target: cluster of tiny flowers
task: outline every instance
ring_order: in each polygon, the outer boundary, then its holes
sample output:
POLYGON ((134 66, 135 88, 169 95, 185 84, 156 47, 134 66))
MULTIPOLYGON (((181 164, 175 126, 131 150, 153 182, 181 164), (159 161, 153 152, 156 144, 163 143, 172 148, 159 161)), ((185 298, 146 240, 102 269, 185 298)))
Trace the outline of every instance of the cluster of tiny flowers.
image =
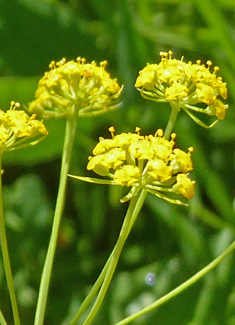
POLYGON ((119 135, 114 135, 114 128, 111 126, 110 131, 112 135, 111 139, 100 138, 99 142, 93 150, 93 156, 89 157, 88 170, 92 170, 99 175, 111 177, 113 182, 122 186, 133 187, 136 189, 145 189, 149 192, 159 197, 167 200, 171 202, 181 204, 181 200, 174 200, 167 196, 170 193, 178 194, 188 199, 192 198, 194 194, 194 181, 191 181, 187 174, 193 169, 191 158, 192 147, 187 152, 174 148, 175 133, 171 135, 171 141, 164 139, 162 130, 158 130, 155 135, 144 136, 139 134, 140 129, 136 127, 136 133, 123 133, 119 135))
POLYGON ((0 110, 0 151, 2 152, 21 148, 30 145, 35 144, 40 140, 37 140, 30 142, 31 139, 39 136, 44 136, 48 134, 43 122, 36 119, 36 115, 28 116, 26 112, 22 110, 19 110, 19 103, 11 102, 10 109, 5 112, 0 110))
POLYGON ((211 61, 207 61, 207 66, 203 65, 200 60, 196 61, 196 65, 191 62, 186 63, 182 60, 172 59, 172 51, 160 53, 161 61, 159 64, 149 64, 140 72, 135 85, 140 91, 143 97, 160 102, 168 102, 172 104, 177 103, 178 107, 184 109, 191 117, 195 117, 189 110, 198 112, 217 117, 217 119, 225 119, 225 110, 229 107, 223 103, 221 99, 227 99, 227 88, 226 83, 223 82, 221 77, 217 77, 216 73, 219 69, 218 67, 214 67, 213 72, 210 71, 212 65, 211 61))
POLYGON ((95 62, 85 63, 85 59, 77 58, 77 60, 67 61, 64 59, 58 62, 53 62, 49 65, 50 71, 46 72, 43 77, 39 82, 38 88, 35 95, 35 100, 29 104, 29 112, 34 113, 44 118, 69 116, 74 113, 74 108, 78 106, 78 115, 93 115, 102 113, 118 106, 118 100, 121 90, 116 79, 111 79, 110 75, 105 69, 107 62, 105 61, 101 62, 98 67, 95 62))

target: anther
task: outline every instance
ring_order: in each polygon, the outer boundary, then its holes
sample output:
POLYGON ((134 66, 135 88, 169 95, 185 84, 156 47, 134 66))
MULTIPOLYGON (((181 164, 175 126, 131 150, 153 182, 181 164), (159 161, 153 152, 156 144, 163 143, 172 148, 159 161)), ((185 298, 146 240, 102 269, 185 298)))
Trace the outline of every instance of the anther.
POLYGON ((160 137, 164 136, 163 135, 163 130, 162 129, 158 129, 155 134, 155 137, 159 136, 160 137))
POLYGON ((193 147, 189 147, 188 149, 189 153, 191 153, 195 150, 194 149, 193 147))
POLYGON ((54 69, 56 66, 56 62, 55 61, 51 61, 50 65, 49 63, 49 68, 52 69, 54 69))
POLYGON ((161 59, 162 61, 167 59, 168 55, 168 53, 166 52, 161 51, 160 53, 161 59))
POLYGON ((13 101, 11 101, 10 104, 10 109, 14 110, 15 109, 20 108, 20 103, 13 101))
POLYGON ((86 62, 85 58, 77 57, 76 60, 79 64, 85 64, 85 60, 86 62))
POLYGON ((56 66, 59 67, 65 64, 66 63, 66 59, 64 58, 63 57, 60 61, 56 62, 56 66))
POLYGON ((100 63, 100 67, 105 68, 107 66, 108 62, 105 60, 101 62, 100 63))
POLYGON ((171 138, 173 141, 176 137, 176 133, 172 133, 171 136, 171 138))
POLYGON ((209 59, 206 63, 209 69, 212 65, 212 63, 209 59))
POLYGON ((110 129, 108 129, 114 139, 114 135, 115 129, 112 125, 111 127, 108 128, 110 129))

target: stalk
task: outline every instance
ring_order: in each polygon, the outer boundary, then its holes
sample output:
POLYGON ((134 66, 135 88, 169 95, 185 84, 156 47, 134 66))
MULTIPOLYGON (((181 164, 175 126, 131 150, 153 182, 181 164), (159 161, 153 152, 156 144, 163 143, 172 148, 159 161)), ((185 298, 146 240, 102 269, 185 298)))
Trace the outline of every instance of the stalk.
POLYGON ((90 292, 79 309, 77 313, 71 321, 69 325, 75 325, 91 302, 91 301, 100 288, 100 290, 95 302, 89 314, 83 324, 84 325, 90 324, 96 315, 103 301, 111 281, 119 259, 122 249, 136 219, 141 209, 147 194, 146 190, 142 190, 139 194, 131 199, 119 236, 116 244, 108 260, 96 282, 92 288, 90 292))
MULTIPOLYGON (((3 209, 2 192, 2 176, 1 171, 2 153, 0 156, 0 237, 3 260, 3 261, 6 277, 11 303, 13 314, 14 321, 15 325, 20 325, 20 321, 17 302, 15 293, 13 280, 10 261, 6 234, 4 215, 3 209)), ((1 313, 1 319, 5 320, 4 319, 1 313)))
POLYGON ((67 178, 75 135, 77 123, 78 109, 79 108, 75 108, 73 115, 67 117, 64 144, 61 167, 61 170, 59 186, 56 204, 51 235, 48 249, 40 284, 38 301, 36 311, 34 325, 42 325, 44 321, 45 312, 50 282, 52 270, 58 237, 60 224, 64 206, 67 178))
POLYGON ((178 114, 180 110, 180 108, 178 104, 170 103, 172 109, 171 112, 166 129, 165 128, 164 136, 168 141, 170 137, 170 136, 176 121, 178 114))

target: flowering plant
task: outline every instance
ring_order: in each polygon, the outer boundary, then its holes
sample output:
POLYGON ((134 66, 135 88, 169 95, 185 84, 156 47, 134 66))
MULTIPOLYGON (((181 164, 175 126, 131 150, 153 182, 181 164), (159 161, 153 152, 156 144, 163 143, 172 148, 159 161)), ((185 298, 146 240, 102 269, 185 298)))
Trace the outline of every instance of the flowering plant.
MULTIPOLYGON (((149 135, 142 135, 140 127, 136 127, 135 133, 127 133, 115 134, 115 127, 110 127, 111 138, 106 139, 101 136, 88 161, 87 169, 97 174, 99 178, 68 174, 78 119, 82 116, 98 115, 119 106, 119 99, 122 89, 118 84, 116 79, 112 79, 105 69, 106 61, 97 66, 95 62, 87 63, 81 57, 74 61, 63 60, 49 64, 50 69, 39 82, 35 97, 28 107, 31 116, 19 109, 19 105, 12 102, 10 109, 6 112, 0 111, 0 158, 4 151, 13 150, 36 144, 45 137, 48 133, 42 121, 36 118, 65 118, 66 126, 59 187, 57 197, 50 240, 42 274, 34 325, 40 325, 44 323, 49 287, 65 199, 65 193, 68 175, 75 179, 92 183, 127 187, 129 191, 120 201, 129 204, 116 244, 101 272, 97 280, 69 323, 75 325, 82 317, 86 317, 82 324, 87 325, 92 323, 101 306, 115 271, 122 250, 143 205, 148 193, 173 204, 188 205, 187 200, 192 199, 195 193, 195 183, 188 174, 193 170, 192 154, 194 148, 190 147, 186 152, 176 146, 176 134, 172 132, 179 112, 183 110, 199 125, 206 128, 214 126, 218 120, 224 119, 228 105, 223 102, 227 97, 227 88, 221 77, 217 77, 218 66, 210 73, 212 63, 208 61, 206 66, 199 61, 195 64, 172 58, 173 52, 160 52, 161 60, 160 64, 149 64, 140 72, 135 85, 143 97, 158 102, 169 102, 172 110, 165 130, 160 129, 149 135), (193 112, 212 116, 217 119, 209 125, 199 119, 193 112), (91 309, 86 313, 91 304, 91 309)), ((226 250, 208 265, 178 287, 145 308, 117 323, 118 325, 126 324, 161 305, 190 286, 219 264, 235 247, 235 241, 226 250)), ((4 265, 15 324, 20 325, 20 317, 12 277, 10 261, 8 252, 1 191, 0 193, 0 235, 4 265)), ((6 320, 0 310, 0 324, 7 325, 6 320)))

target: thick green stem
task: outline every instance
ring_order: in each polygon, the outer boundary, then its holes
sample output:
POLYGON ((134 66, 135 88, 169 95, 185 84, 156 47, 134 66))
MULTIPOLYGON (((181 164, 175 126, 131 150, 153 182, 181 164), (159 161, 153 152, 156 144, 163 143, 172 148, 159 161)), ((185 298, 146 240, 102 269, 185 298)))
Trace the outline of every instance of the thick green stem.
POLYGON ((87 308, 100 288, 100 291, 94 304, 93 307, 84 324, 89 324, 93 319, 98 311, 105 296, 107 290, 110 283, 118 261, 121 252, 124 244, 129 234, 141 208, 144 202, 147 192, 143 189, 139 194, 139 195, 131 199, 129 207, 126 214, 118 240, 112 252, 101 273, 96 282, 92 288, 90 292, 80 307, 77 313, 71 321, 69 325, 75 325, 83 313, 87 308))
POLYGON ((168 141, 170 137, 172 131, 177 118, 178 114, 180 110, 180 108, 178 104, 172 103, 171 104, 171 108, 172 108, 169 120, 166 128, 164 134, 164 136, 168 141))
POLYGON ((149 312, 163 304, 191 286, 213 269, 218 265, 222 262, 221 261, 235 249, 235 240, 225 251, 209 264, 204 268, 197 273, 192 277, 176 288, 169 293, 162 297, 152 304, 138 312, 128 317, 117 323, 115 324, 118 325, 122 325, 127 324, 141 316, 149 312))
POLYGON ((36 312, 35 317, 35 325, 42 325, 44 321, 44 318, 51 275, 57 243, 61 219, 64 207, 66 185, 67 181, 67 176, 70 162, 75 135, 77 122, 78 113, 76 108, 73 115, 67 118, 65 136, 63 152, 60 179, 58 192, 55 210, 51 235, 49 245, 45 262, 41 279, 39 294, 36 312))
POLYGON ((20 324, 20 320, 19 315, 17 302, 15 293, 13 280, 9 255, 7 242, 5 224, 3 209, 2 192, 2 180, 1 169, 2 153, 0 156, 0 237, 2 253, 4 266, 10 297, 12 308, 14 320, 15 325, 19 325, 20 324))
POLYGON ((120 234, 114 249, 112 255, 105 277, 99 293, 90 313, 89 314, 83 325, 89 325, 92 321, 97 313, 101 305, 106 294, 108 288, 111 281, 123 247, 126 240, 132 228, 146 197, 147 193, 145 190, 142 190, 136 197, 132 198, 126 215, 124 221, 120 234))

